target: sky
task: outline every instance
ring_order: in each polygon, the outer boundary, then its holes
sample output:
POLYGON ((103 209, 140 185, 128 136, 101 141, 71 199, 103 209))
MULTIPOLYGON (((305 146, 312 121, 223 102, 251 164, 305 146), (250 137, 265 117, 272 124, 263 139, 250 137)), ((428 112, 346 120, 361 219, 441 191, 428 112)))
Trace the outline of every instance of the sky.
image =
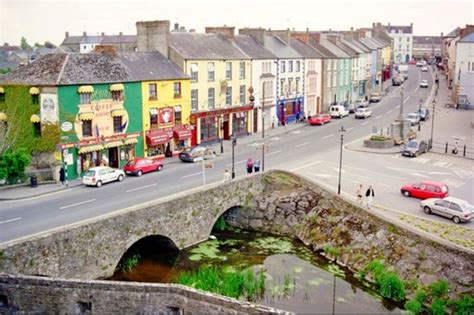
POLYGON ((42 43, 47 40, 58 45, 64 40, 66 30, 71 35, 81 35, 84 31, 91 35, 122 33, 132 35, 136 34, 135 21, 169 20, 171 24, 178 23, 187 29, 191 28, 203 33, 205 26, 235 26, 236 30, 243 27, 261 27, 274 29, 319 30, 349 30, 350 28, 371 27, 373 22, 395 25, 413 25, 415 35, 440 35, 441 32, 448 33, 457 27, 474 23, 473 0, 467 0, 332 0, 195 0, 105 0, 99 1, 86 0, 0 0, 0 45, 5 42, 18 46, 23 35, 31 45, 37 42, 42 43))

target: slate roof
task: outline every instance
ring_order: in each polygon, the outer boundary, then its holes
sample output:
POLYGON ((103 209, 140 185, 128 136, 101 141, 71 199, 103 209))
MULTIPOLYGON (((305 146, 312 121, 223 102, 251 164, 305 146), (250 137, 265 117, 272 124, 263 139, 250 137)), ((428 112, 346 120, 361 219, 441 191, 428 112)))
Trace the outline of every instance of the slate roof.
POLYGON ((374 50, 378 49, 378 46, 376 44, 369 40, 369 38, 359 38, 359 42, 360 42, 367 47, 372 50, 374 50))
POLYGON ((338 57, 324 47, 315 40, 314 39, 310 39, 309 41, 309 45, 312 47, 327 59, 334 59, 338 57))
POLYGON ((244 53, 248 56, 253 59, 276 59, 277 57, 272 53, 257 42, 252 36, 246 35, 236 35, 234 38, 234 44, 244 53))
POLYGON ((372 37, 368 37, 370 38, 366 38, 376 46, 378 47, 376 48, 382 48, 388 45, 385 45, 387 44, 381 42, 381 41, 376 38, 372 37))
POLYGON ((327 39, 323 38, 321 38, 320 43, 322 46, 328 50, 334 55, 338 58, 351 58, 351 56, 338 47, 327 39))
POLYGON ((455 37, 459 36, 461 29, 462 28, 458 27, 456 28, 444 36, 445 37, 455 37))
POLYGON ((325 58, 325 56, 314 48, 298 39, 291 39, 290 44, 291 42, 291 47, 295 50, 302 56, 306 58, 311 58, 320 59, 325 58))
POLYGON ((458 42, 465 43, 473 43, 474 41, 474 33, 471 33, 465 36, 457 42, 460 43, 458 42))
POLYGON ((137 39, 137 35, 88 35, 84 36, 68 36, 63 40, 62 45, 72 45, 76 44, 77 45, 85 43, 93 43, 108 44, 131 43, 135 43, 137 39))
POLYGON ((287 59, 294 58, 302 58, 302 56, 295 50, 289 46, 284 43, 279 37, 275 36, 265 36, 265 47, 279 58, 287 59))
POLYGON ((341 42, 345 45, 349 47, 353 50, 360 54, 367 53, 371 51, 365 47, 361 45, 357 45, 353 40, 345 39, 341 39, 341 42))
POLYGON ((352 57, 356 57, 358 54, 358 52, 356 50, 340 41, 340 40, 335 41, 337 42, 331 42, 335 45, 340 49, 342 50, 350 56, 352 57))
POLYGON ((137 39, 137 35, 104 35, 106 36, 102 36, 101 44, 114 44, 127 43, 132 44, 136 43, 137 39))
POLYGON ((170 37, 170 47, 185 59, 190 60, 214 60, 237 59, 249 59, 249 57, 236 47, 222 34, 210 33, 206 34, 198 33, 171 32, 170 37))
POLYGON ((180 70, 177 66, 156 51, 150 53, 120 53, 115 57, 106 54, 96 53, 81 54, 77 53, 67 53, 49 54, 37 59, 36 61, 26 66, 21 67, 14 71, 0 78, 0 84, 20 84, 45 86, 58 85, 89 84, 124 82, 132 82, 152 80, 181 79, 190 78, 180 70))
POLYGON ((399 33, 399 30, 401 30, 403 34, 412 34, 413 32, 412 26, 398 26, 390 25, 386 28, 388 28, 388 33, 390 34, 394 29, 395 33, 399 33))

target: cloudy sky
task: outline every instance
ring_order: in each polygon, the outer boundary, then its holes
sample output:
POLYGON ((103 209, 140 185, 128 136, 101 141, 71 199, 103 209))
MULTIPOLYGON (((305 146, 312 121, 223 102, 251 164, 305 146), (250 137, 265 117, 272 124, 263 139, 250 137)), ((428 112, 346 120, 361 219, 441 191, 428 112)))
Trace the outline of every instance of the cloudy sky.
POLYGON ((207 26, 229 25, 239 27, 261 27, 274 29, 291 28, 304 31, 308 26, 311 30, 346 30, 352 27, 369 27, 374 22, 390 23, 394 25, 408 25, 413 22, 415 35, 439 35, 442 31, 446 34, 458 26, 463 26, 474 21, 473 0, 328 0, 210 0, 104 0, 100 1, 84 0, 0 0, 0 43, 19 44, 21 36, 25 36, 30 44, 47 40, 59 45, 64 38, 65 30, 71 35, 80 35, 84 30, 89 34, 117 34, 121 31, 125 34, 136 34, 135 22, 141 20, 170 20, 172 25, 177 22, 188 29, 193 28, 200 32, 207 26))

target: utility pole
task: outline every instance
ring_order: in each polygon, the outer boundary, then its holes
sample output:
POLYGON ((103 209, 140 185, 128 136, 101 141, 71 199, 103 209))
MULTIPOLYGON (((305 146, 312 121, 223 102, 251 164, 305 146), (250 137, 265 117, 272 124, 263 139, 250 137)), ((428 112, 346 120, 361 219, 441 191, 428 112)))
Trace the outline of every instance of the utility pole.
MULTIPOLYGON (((263 82, 262 85, 262 102, 261 106, 262 114, 262 139, 266 138, 265 137, 265 82, 263 82)), ((265 166, 265 142, 263 139, 262 146, 262 159, 261 170, 263 173, 265 166)))
POLYGON ((235 153, 236 139, 235 135, 232 135, 231 140, 232 138, 232 165, 231 178, 234 179, 235 177, 235 153))
POLYGON ((436 99, 433 99, 432 104, 432 110, 433 114, 431 128, 431 135, 429 143, 429 149, 431 150, 433 146, 433 137, 434 129, 435 111, 436 99))
POLYGON ((346 131, 342 125, 339 131, 340 131, 340 158, 339 169, 338 188, 338 195, 340 195, 341 189, 341 182, 342 164, 342 154, 343 148, 344 132, 346 131))

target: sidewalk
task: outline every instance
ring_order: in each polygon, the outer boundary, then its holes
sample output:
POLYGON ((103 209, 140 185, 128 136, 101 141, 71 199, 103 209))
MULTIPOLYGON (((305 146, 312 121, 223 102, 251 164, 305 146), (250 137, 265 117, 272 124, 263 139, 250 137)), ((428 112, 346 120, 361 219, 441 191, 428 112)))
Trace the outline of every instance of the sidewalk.
POLYGON ((0 187, 0 201, 24 199, 44 195, 51 194, 67 190, 77 186, 82 185, 81 179, 77 179, 69 182, 67 187, 53 181, 43 182, 39 182, 37 187, 31 188, 29 183, 21 184, 12 186, 0 187))

